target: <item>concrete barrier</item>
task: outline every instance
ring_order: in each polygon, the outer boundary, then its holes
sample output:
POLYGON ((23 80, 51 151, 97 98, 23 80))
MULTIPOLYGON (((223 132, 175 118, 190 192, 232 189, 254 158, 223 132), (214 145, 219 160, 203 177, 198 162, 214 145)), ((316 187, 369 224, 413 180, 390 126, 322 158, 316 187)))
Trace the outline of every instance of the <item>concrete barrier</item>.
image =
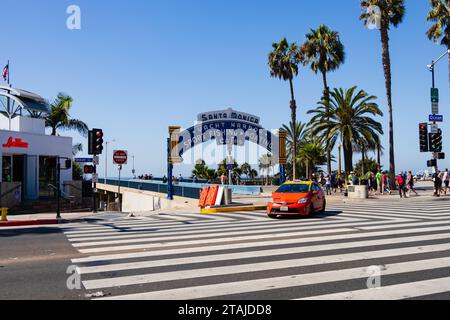
POLYGON ((352 185, 348 187, 348 198, 351 199, 366 199, 369 197, 368 188, 366 185, 355 186, 352 185))

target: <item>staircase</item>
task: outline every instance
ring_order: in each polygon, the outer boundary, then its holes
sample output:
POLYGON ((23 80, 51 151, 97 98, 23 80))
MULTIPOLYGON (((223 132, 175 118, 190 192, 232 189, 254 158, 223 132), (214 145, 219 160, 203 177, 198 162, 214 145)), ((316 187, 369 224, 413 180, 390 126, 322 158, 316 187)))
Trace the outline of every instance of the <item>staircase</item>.
MULTIPOLYGON (((42 213, 56 213, 57 207, 56 199, 49 200, 31 201, 25 202, 18 206, 9 209, 8 214, 11 215, 26 215, 42 213)), ((83 199, 82 203, 77 204, 67 200, 61 199, 60 203, 60 207, 61 213, 80 212, 88 212, 92 211, 91 204, 92 206, 92 199, 87 198, 83 199)))

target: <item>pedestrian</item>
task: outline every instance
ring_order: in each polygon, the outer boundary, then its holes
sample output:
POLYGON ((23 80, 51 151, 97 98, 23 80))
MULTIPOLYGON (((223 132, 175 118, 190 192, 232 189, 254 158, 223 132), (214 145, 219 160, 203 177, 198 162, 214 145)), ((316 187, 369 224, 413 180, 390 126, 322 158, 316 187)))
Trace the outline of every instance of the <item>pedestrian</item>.
POLYGON ((446 193, 450 190, 449 186, 450 182, 450 173, 448 168, 447 168, 444 173, 443 176, 443 181, 445 186, 444 193, 446 195, 448 194, 446 193))
POLYGON ((222 174, 220 180, 221 178, 221 184, 224 185, 226 184, 227 178, 225 174, 222 174))
POLYGON ((337 176, 335 172, 333 172, 330 177, 331 187, 334 193, 337 193, 337 178, 336 178, 337 176))
POLYGON ((386 191, 390 196, 392 193, 392 192, 390 188, 390 181, 389 176, 387 171, 383 172, 382 182, 383 186, 383 195, 384 195, 386 191))
POLYGON ((348 183, 350 186, 353 182, 353 177, 354 179, 353 175, 353 171, 352 173, 351 171, 348 177, 348 183))
POLYGON ((332 195, 331 188, 331 179, 330 175, 327 175, 325 178, 326 195, 328 196, 329 195, 331 196, 332 195))
POLYGON ((383 174, 382 174, 380 169, 379 169, 376 175, 377 189, 378 193, 381 195, 385 194, 384 193, 383 184, 383 174))
POLYGON ((369 193, 374 194, 376 193, 376 187, 377 181, 376 183, 375 175, 371 172, 370 172, 368 180, 368 185, 369 193))
POLYGON ((406 182, 404 177, 403 172, 400 172, 396 179, 397 185, 399 190, 400 198, 404 198, 403 197, 407 198, 406 192, 405 183, 406 182))
POLYGON ((360 183, 360 181, 357 175, 358 174, 353 173, 353 178, 352 183, 354 186, 358 186, 360 183))
POLYGON ((409 196, 411 196, 411 193, 414 192, 417 197, 418 195, 418 194, 414 188, 414 184, 415 184, 414 178, 411 171, 410 170, 407 174, 406 184, 408 191, 409 196))
POLYGON ((442 181, 440 171, 438 171, 433 175, 434 189, 434 196, 439 197, 440 197, 442 189, 442 181))

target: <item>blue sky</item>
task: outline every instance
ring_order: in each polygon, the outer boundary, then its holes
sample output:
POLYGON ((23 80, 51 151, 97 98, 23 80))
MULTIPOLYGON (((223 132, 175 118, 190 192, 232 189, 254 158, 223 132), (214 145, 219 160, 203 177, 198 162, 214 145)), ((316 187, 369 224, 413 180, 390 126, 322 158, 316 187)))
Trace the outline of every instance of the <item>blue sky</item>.
MULTIPOLYGON (((90 127, 103 128, 108 138, 117 140, 111 148, 125 148, 135 156, 137 173, 165 174, 165 143, 168 125, 191 126, 198 113, 230 107, 261 116, 265 128, 277 128, 290 120, 288 83, 271 78, 267 66, 267 57, 272 43, 286 37, 291 41, 302 43, 307 32, 323 23, 340 32, 346 51, 346 64, 329 76, 330 86, 347 88, 356 85, 379 98, 378 103, 386 115, 382 120, 387 134, 387 113, 379 31, 365 29, 359 18, 359 1, 253 0, 167 0, 163 1, 135 0, 124 2, 100 0, 48 0, 44 1, 22 0, 3 0, 1 18, 2 44, 0 64, 10 59, 13 86, 33 91, 51 100, 60 91, 68 93, 76 100, 71 115, 86 121, 90 127), (67 7, 73 4, 80 6, 82 13, 82 30, 66 29, 67 7)), ((425 33, 429 26, 425 18, 429 7, 428 2, 408 0, 405 22, 391 32, 391 49, 397 170, 423 170, 430 155, 418 153, 418 123, 426 121, 430 110, 431 75, 425 66, 446 50, 427 39, 425 33)), ((308 121, 306 111, 315 106, 323 90, 321 78, 304 67, 295 82, 300 121, 308 121)), ((437 68, 437 85, 441 90, 441 113, 448 117, 447 107, 450 100, 447 65, 445 60, 437 68)), ((447 139, 449 126, 447 121, 443 126, 445 151, 450 155, 450 144, 447 139)), ((191 168, 183 165, 175 170, 186 175, 191 168)), ((85 142, 77 134, 68 134, 74 136, 76 142, 85 142)), ((124 175, 130 175, 131 166, 127 166, 124 175)), ((382 161, 388 167, 388 153, 382 161)), ((387 135, 383 139, 387 151, 387 135)))

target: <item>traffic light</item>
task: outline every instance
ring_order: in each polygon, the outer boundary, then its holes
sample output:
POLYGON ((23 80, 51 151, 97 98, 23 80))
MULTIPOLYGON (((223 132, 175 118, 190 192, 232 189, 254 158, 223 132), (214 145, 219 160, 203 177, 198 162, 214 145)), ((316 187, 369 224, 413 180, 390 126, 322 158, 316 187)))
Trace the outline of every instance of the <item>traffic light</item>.
POLYGON ((420 152, 428 152, 429 150, 429 141, 428 128, 428 124, 426 123, 422 123, 419 125, 420 139, 420 152))
POLYGON ((439 153, 442 152, 443 148, 442 139, 442 130, 440 129, 439 128, 437 133, 431 133, 430 136, 430 142, 429 140, 430 147, 430 151, 439 153))
POLYGON ((93 174, 95 173, 95 169, 94 166, 90 165, 86 165, 85 167, 84 165, 84 174, 93 174))
POLYGON ((427 163, 427 167, 432 168, 432 167, 436 167, 437 165, 437 160, 435 159, 431 160, 430 159, 427 163))
POLYGON ((103 142, 104 144, 103 136, 104 138, 103 130, 99 129, 94 129, 89 132, 88 141, 88 151, 89 155, 98 155, 102 154, 103 150, 103 142))

